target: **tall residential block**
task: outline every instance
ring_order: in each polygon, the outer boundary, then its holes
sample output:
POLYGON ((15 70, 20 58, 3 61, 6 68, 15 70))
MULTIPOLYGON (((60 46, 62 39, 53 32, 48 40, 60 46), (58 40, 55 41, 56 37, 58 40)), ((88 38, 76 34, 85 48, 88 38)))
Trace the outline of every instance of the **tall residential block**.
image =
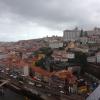
POLYGON ((80 36, 81 30, 78 30, 78 28, 76 28, 72 30, 64 30, 63 35, 63 39, 65 42, 72 41, 77 41, 78 40, 80 36))

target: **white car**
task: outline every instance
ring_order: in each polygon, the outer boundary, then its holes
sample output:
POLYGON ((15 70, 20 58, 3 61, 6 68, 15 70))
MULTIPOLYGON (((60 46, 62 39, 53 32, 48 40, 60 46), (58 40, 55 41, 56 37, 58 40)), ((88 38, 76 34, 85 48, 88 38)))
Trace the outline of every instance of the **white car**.
POLYGON ((4 70, 1 70, 2 73, 4 73, 4 70))
POLYGON ((60 91, 60 93, 64 94, 64 91, 60 91))
POLYGON ((12 73, 10 76, 13 77, 12 73))
POLYGON ((33 85, 35 85, 35 83, 34 83, 30 81, 29 80, 28 84, 33 85))
POLYGON ((60 88, 63 88, 63 86, 61 85, 57 86, 60 88))
POLYGON ((25 83, 23 81, 19 81, 19 82, 21 85, 25 83))
POLYGON ((14 76, 12 77, 16 79, 17 77, 18 76, 14 76))
POLYGON ((6 68, 7 71, 11 69, 7 68, 6 68))

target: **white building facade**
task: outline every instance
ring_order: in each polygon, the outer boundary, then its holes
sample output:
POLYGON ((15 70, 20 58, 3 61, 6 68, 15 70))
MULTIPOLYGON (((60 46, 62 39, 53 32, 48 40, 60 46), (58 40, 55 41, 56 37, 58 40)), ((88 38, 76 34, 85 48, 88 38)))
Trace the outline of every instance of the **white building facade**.
POLYGON ((82 44, 86 44, 88 41, 88 37, 80 37, 80 41, 82 44))
POLYGON ((70 41, 77 41, 79 39, 80 35, 80 33, 81 31, 76 28, 73 30, 64 30, 63 35, 63 40, 67 42, 70 41))
POLYGON ((100 36, 100 28, 95 28, 92 30, 83 31, 83 36, 80 37, 81 33, 81 30, 78 30, 78 28, 73 29, 75 30, 64 30, 63 35, 63 41, 67 42, 70 41, 78 41, 76 40, 80 41, 79 40, 84 44, 88 43, 86 42, 91 43, 100 43, 100 38, 99 40, 100 36), (86 33, 87 34, 84 33, 85 31, 86 33))
POLYGON ((97 63, 100 63, 100 53, 99 51, 96 55, 96 59, 97 63))
POLYGON ((24 76, 29 76, 29 69, 28 65, 25 65, 23 68, 22 72, 24 76))
POLYGON ((80 37, 80 42, 82 42, 82 44, 93 43, 100 43, 100 35, 90 35, 86 36, 80 37))
POLYGON ((49 47, 53 49, 63 47, 63 42, 57 41, 51 41, 53 42, 49 42, 49 47))
POLYGON ((85 32, 87 32, 87 35, 100 35, 100 28, 95 27, 93 30, 89 30, 85 32))
POLYGON ((96 57, 94 56, 90 56, 92 57, 87 57, 87 62, 91 62, 95 63, 96 61, 96 57))

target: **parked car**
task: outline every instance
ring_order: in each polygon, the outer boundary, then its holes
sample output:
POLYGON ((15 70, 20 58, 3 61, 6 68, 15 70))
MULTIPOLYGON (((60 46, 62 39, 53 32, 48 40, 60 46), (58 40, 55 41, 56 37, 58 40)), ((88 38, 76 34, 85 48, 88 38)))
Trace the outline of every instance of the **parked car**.
POLYGON ((64 94, 65 92, 64 91, 60 91, 60 93, 64 94))
POLYGON ((36 84, 30 81, 28 83, 29 85, 33 85, 34 86, 36 84))

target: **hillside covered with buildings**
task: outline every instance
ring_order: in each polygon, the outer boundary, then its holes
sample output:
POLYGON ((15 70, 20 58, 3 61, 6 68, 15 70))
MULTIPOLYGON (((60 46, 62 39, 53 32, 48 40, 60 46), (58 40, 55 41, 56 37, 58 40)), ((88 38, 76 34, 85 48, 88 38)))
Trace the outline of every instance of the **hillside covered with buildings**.
POLYGON ((49 90, 56 91, 58 95, 65 94, 63 95, 68 95, 70 98, 70 94, 74 94, 77 98, 77 96, 81 96, 82 98, 86 98, 88 95, 90 93, 96 88, 100 81, 100 73, 99 75, 100 69, 100 38, 99 40, 100 34, 100 28, 95 28, 92 30, 85 30, 76 28, 72 30, 64 30, 63 32, 63 36, 61 37, 56 36, 40 38, 40 39, 23 40, 16 42, 0 42, 0 73, 4 73, 8 76, 14 78, 19 84, 23 84, 27 86, 26 84, 31 85, 33 85, 37 87, 46 88, 49 90), (24 78, 28 79, 27 80, 27 83, 25 80, 21 80, 24 78), (28 81, 31 80, 33 81, 28 81))

